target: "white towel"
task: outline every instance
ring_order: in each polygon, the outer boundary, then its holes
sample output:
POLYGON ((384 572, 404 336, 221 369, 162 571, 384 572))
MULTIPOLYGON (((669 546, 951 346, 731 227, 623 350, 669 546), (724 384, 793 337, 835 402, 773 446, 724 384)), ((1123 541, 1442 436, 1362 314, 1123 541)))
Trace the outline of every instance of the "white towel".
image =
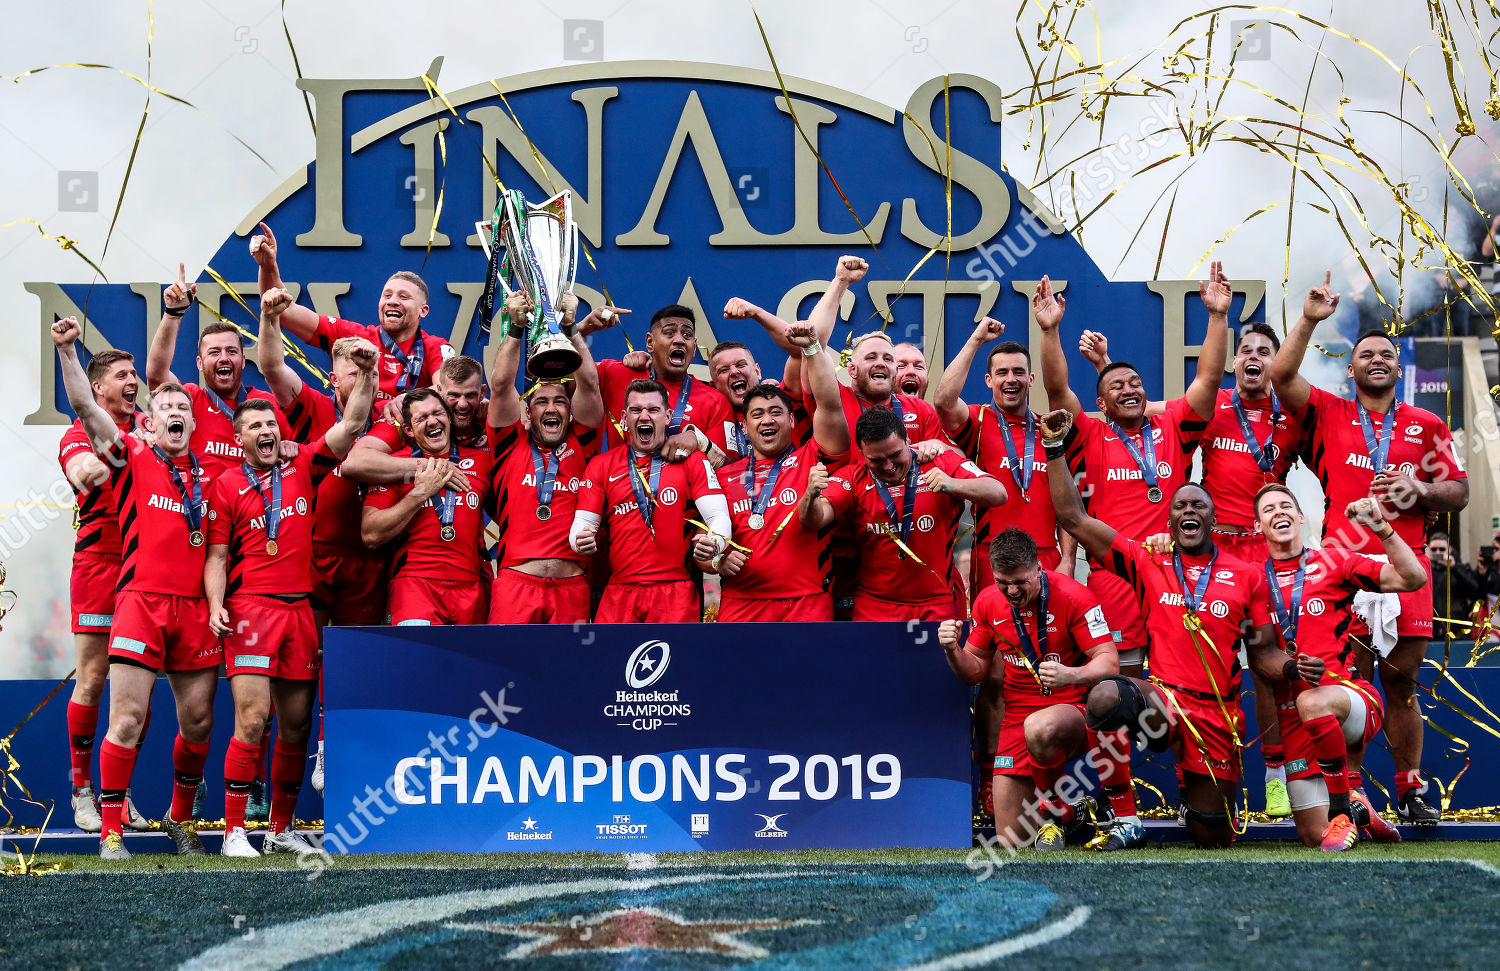
MULTIPOLYGON (((1401 612, 1398 594, 1361 591, 1355 594, 1351 608, 1366 624, 1372 633, 1372 644, 1377 654, 1382 657, 1388 656, 1397 641, 1397 622, 1401 612)), ((1373 555, 1366 554, 1369 558, 1382 562, 1389 562, 1385 554, 1373 555)))

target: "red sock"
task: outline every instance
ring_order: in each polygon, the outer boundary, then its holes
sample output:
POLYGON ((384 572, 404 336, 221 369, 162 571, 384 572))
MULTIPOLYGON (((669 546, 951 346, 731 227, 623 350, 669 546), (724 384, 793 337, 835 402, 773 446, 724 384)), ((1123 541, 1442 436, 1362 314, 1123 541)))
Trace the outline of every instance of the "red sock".
POLYGON ((1121 729, 1114 733, 1100 736, 1100 760, 1099 775, 1102 789, 1116 818, 1137 816, 1137 809, 1131 778, 1131 742, 1128 729, 1121 729))
POLYGON ((173 751, 174 783, 170 814, 171 819, 178 822, 185 822, 191 818, 198 787, 203 778, 203 772, 209 750, 209 743, 198 744, 187 742, 179 733, 174 740, 173 751))
POLYGON ((1422 789, 1424 784, 1417 769, 1404 772, 1397 772, 1395 782, 1398 799, 1404 798, 1408 795, 1422 789))
POLYGON ((1339 721, 1332 715, 1323 715, 1304 722, 1304 726, 1310 738, 1312 749, 1321 770, 1330 798, 1329 812, 1330 818, 1339 815, 1349 815, 1349 788, 1347 776, 1347 747, 1339 721))
POLYGON ((268 717, 263 726, 263 730, 256 761, 254 779, 263 782, 267 777, 267 767, 272 745, 275 740, 272 730, 272 719, 268 717))
POLYGON ((270 776, 272 787, 270 814, 270 832, 279 833, 291 827, 296 804, 304 776, 306 753, 305 747, 294 748, 278 739, 275 744, 270 776))
POLYGON ((224 768, 225 788, 225 832, 236 827, 244 828, 246 807, 251 782, 254 778, 258 749, 231 736, 225 758, 224 768))
POLYGON ((100 744, 101 781, 100 798, 100 811, 102 819, 101 840, 112 833, 123 833, 123 807, 126 790, 129 786, 136 757, 136 749, 117 745, 106 738, 100 744))
POLYGON ((1284 746, 1280 744, 1263 743, 1262 747, 1264 764, 1269 769, 1281 768, 1285 764, 1284 746))
POLYGON ((1364 785, 1361 771, 1351 769, 1346 771, 1346 776, 1350 790, 1363 790, 1364 785))
POLYGON ((69 700, 66 715, 68 728, 72 769, 72 785, 76 787, 91 787, 90 771, 94 744, 97 732, 99 710, 97 705, 85 706, 69 700))

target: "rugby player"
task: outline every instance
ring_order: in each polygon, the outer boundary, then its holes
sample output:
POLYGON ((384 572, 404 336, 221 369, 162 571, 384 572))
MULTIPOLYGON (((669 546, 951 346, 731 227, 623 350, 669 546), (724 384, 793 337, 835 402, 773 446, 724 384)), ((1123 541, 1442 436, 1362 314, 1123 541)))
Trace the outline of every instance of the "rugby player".
MULTIPOLYGON (((70 602, 75 652, 75 681, 66 712, 72 777, 71 803, 76 827, 84 832, 99 833, 101 822, 90 772, 98 725, 98 707, 109 670, 108 643, 123 552, 109 469, 94 451, 81 419, 76 418, 59 443, 59 461, 77 500, 76 533, 70 580, 70 602)), ((132 433, 139 382, 132 354, 111 348, 91 357, 86 371, 94 401, 108 413, 123 436, 132 433)), ((140 815, 127 791, 125 799, 126 824, 133 830, 147 830, 151 824, 140 815)), ((136 748, 146 733, 144 722, 136 748)))
MULTIPOLYGON (((242 402, 254 398, 275 402, 272 393, 244 386, 243 375, 246 361, 241 337, 234 325, 218 320, 200 329, 196 363, 204 384, 182 383, 192 401, 195 421, 191 447, 212 479, 237 466, 243 459, 232 424, 233 414, 242 402)), ((162 319, 148 350, 146 369, 147 384, 151 391, 166 383, 179 383, 171 368, 181 322, 196 295, 196 285, 186 283, 184 264, 180 263, 178 279, 164 290, 162 319)), ((284 440, 291 440, 289 427, 278 409, 278 420, 284 440)))
POLYGON ((1285 485, 1274 483, 1262 487, 1253 500, 1269 553, 1263 564, 1282 647, 1288 654, 1313 653, 1323 660, 1326 673, 1320 682, 1293 681, 1276 686, 1282 736, 1291 768, 1288 782, 1294 819, 1303 844, 1335 852, 1353 847, 1358 832, 1382 842, 1399 842, 1399 832, 1376 813, 1364 794, 1349 785, 1348 773, 1358 772, 1366 744, 1380 728, 1384 714, 1381 697, 1352 663, 1351 606, 1356 591, 1400 593, 1422 589, 1428 578, 1412 549, 1384 519, 1380 505, 1369 496, 1352 501, 1344 510, 1348 519, 1377 536, 1389 561, 1385 563, 1332 546, 1308 550, 1302 540, 1304 518, 1297 499, 1285 485))
POLYGON ((680 462, 666 462, 667 432, 671 405, 668 390, 658 381, 637 378, 625 388, 623 423, 629 435, 627 442, 589 460, 568 535, 572 550, 588 556, 600 551, 599 533, 602 525, 608 532, 607 561, 612 573, 596 612, 596 623, 664 622, 691 623, 701 620, 701 598, 685 567, 689 553, 707 559, 724 552, 732 535, 732 524, 723 492, 708 457, 697 453, 680 462), (690 536, 691 506, 705 528, 694 526, 690 536))
POLYGON ((172 836, 180 854, 202 855, 191 812, 208 752, 221 645, 209 630, 203 584, 205 491, 211 480, 190 445, 194 430, 193 401, 183 386, 164 382, 152 396, 150 413, 142 423, 145 439, 122 433, 113 416, 97 403, 74 346, 81 333, 75 317, 57 321, 49 331, 58 350, 66 393, 96 452, 108 466, 122 540, 123 555, 110 638, 110 710, 108 731, 100 747, 101 859, 129 859, 122 840, 123 802, 136 759, 136 747, 158 671, 165 670, 176 701, 179 730, 172 753, 175 777, 171 808, 162 820, 162 830, 172 836))
MULTIPOLYGON (((379 326, 363 325, 292 304, 281 313, 284 328, 299 339, 329 352, 336 340, 350 336, 361 337, 381 347, 378 400, 389 399, 405 391, 430 385, 439 366, 457 353, 447 340, 425 332, 420 324, 429 312, 427 284, 416 273, 398 270, 385 282, 377 306, 379 326)), ((263 297, 270 289, 285 289, 277 261, 277 241, 268 224, 260 223, 262 233, 252 236, 248 247, 258 266, 258 288, 263 297)))
POLYGON ((738 545, 709 560, 700 560, 700 567, 721 577, 720 622, 775 621, 831 621, 833 617, 829 586, 828 528, 807 529, 799 515, 814 499, 808 484, 815 470, 842 463, 850 447, 848 428, 841 410, 839 388, 830 353, 818 342, 812 325, 804 323, 787 326, 787 337, 803 354, 802 377, 817 404, 811 440, 798 443, 796 405, 786 393, 771 383, 758 384, 744 395, 744 413, 749 432, 748 457, 720 471, 738 545))
MULTIPOLYGON (((710 373, 714 386, 730 403, 734 412, 734 421, 724 429, 730 452, 744 459, 751 455, 750 434, 746 419, 746 401, 748 392, 765 384, 780 387, 785 382, 763 378, 761 368, 746 345, 737 341, 720 341, 708 355, 710 373)), ((799 402, 794 402, 793 415, 795 422, 793 441, 800 445, 806 442, 813 432, 807 413, 799 402)), ((792 353, 800 357, 801 348, 787 341, 783 333, 789 325, 776 319, 779 325, 771 333, 778 342, 794 348, 792 353)), ((738 303, 746 303, 739 298, 732 298, 724 316, 731 318, 731 309, 738 303)), ((795 363, 789 360, 787 368, 795 367, 795 363)))
POLYGON ((928 377, 926 359, 922 349, 914 343, 904 342, 894 345, 895 362, 894 385, 896 391, 915 398, 925 398, 928 387, 928 377))
MULTIPOLYGON (((1227 846, 1233 838, 1244 721, 1239 705, 1240 665, 1236 642, 1242 638, 1250 665, 1273 683, 1299 678, 1314 683, 1323 675, 1323 662, 1317 655, 1303 653, 1294 658, 1279 650, 1263 570, 1220 554, 1213 541, 1214 504, 1204 488, 1192 482, 1179 485, 1169 498, 1168 523, 1174 546, 1171 555, 1153 553, 1141 543, 1087 513, 1072 476, 1064 464, 1049 461, 1063 456, 1074 416, 1063 408, 1042 418, 1049 463, 1048 478, 1058 519, 1099 566, 1128 581, 1138 596, 1152 647, 1150 680, 1117 675, 1103 679, 1088 693, 1088 725, 1099 733, 1127 730, 1137 743, 1159 752, 1170 748, 1182 774, 1185 823, 1194 844, 1207 848, 1227 846)), ((1144 847, 1146 837, 1138 817, 1120 818, 1117 814, 1100 849, 1108 851, 1144 847)))
MULTIPOLYGON (((271 769, 272 796, 264 852, 312 852, 312 848, 292 831, 293 814, 302 781, 313 704, 321 665, 317 627, 311 605, 315 510, 319 485, 363 431, 374 399, 378 350, 363 339, 347 355, 357 371, 341 419, 290 460, 281 458, 281 439, 274 408, 268 401, 247 401, 237 410, 234 423, 245 458, 238 475, 229 472, 215 481, 209 501, 208 545, 204 578, 211 631, 222 639, 228 678, 235 705, 235 726, 225 757, 225 831, 221 852, 225 857, 258 857, 245 831, 246 805, 258 767, 262 737, 274 697, 277 735, 271 769)), ((262 315, 274 314, 273 301, 263 301, 262 315)))
MULTIPOLYGON (((1430 581, 1432 564, 1423 550, 1427 513, 1455 512, 1467 506, 1470 491, 1446 422, 1431 412, 1397 400, 1396 390, 1401 373, 1396 342, 1382 331, 1370 331, 1357 336, 1346 371, 1356 393, 1352 401, 1314 387, 1298 372, 1315 327, 1335 311, 1340 297, 1331 290, 1329 272, 1322 287, 1309 290, 1300 316, 1272 364, 1273 383, 1285 408, 1297 415, 1303 430, 1305 460, 1321 482, 1326 497, 1322 546, 1336 546, 1354 552, 1381 554, 1382 546, 1370 531, 1326 510, 1342 510, 1355 500, 1369 496, 1378 499, 1383 516, 1414 551, 1430 581)), ((1432 633, 1433 603, 1427 587, 1401 594, 1395 645, 1379 662, 1380 683, 1388 703, 1385 728, 1396 769, 1396 812, 1404 820, 1423 825, 1437 824, 1441 811, 1423 796, 1427 784, 1419 776, 1424 728, 1413 688, 1432 633)), ((1368 678, 1370 658, 1359 657, 1368 678)))
MULTIPOLYGON (((597 454, 603 433, 604 408, 595 364, 588 347, 573 325, 578 298, 567 292, 559 299, 563 329, 582 361, 568 382, 537 381, 523 401, 514 384, 521 367, 522 329, 515 324, 496 350, 490 377, 488 422, 493 461, 497 570, 490 599, 488 623, 585 623, 589 621, 590 591, 585 571, 587 559, 569 546, 569 532, 588 461, 597 454)), ((522 320, 530 312, 530 299, 519 290, 506 300, 510 321, 522 320)))
POLYGON ((1083 712, 1086 691, 1104 677, 1118 674, 1118 658, 1108 625, 1093 593, 1064 573, 1042 567, 1034 539, 1014 524, 997 533, 989 548, 994 582, 977 593, 972 610, 974 625, 966 643, 960 644, 961 621, 944 620, 937 633, 950 667, 967 684, 977 684, 999 666, 1006 700, 994 758, 995 832, 1005 845, 1033 844, 1040 850, 1061 850, 1067 844, 1064 830, 1077 831, 1088 821, 1086 803, 1068 805, 1052 795, 1068 761, 1086 752, 1091 741, 1083 712), (1036 795, 1047 818, 1039 828, 1024 812, 1024 805, 1036 795))
MULTIPOLYGON (((1013 341, 1003 341, 992 348, 987 358, 985 382, 992 392, 992 402, 968 406, 959 398, 980 348, 1004 335, 1004 323, 984 317, 941 375, 934 403, 945 433, 982 469, 1006 483, 1012 500, 987 508, 976 515, 969 582, 972 597, 992 585, 990 538, 1015 525, 1033 538, 1042 568, 1073 576, 1077 542, 1058 527, 1051 502, 1037 416, 1029 407, 1029 395, 1035 380, 1028 348, 1013 341)), ((982 678, 974 704, 976 755, 982 770, 979 796, 982 814, 993 815, 989 762, 996 749, 1003 707, 1002 684, 1007 668, 996 665, 982 678)))
POLYGON ((860 562, 852 619, 856 621, 893 621, 961 619, 967 615, 967 597, 953 567, 953 548, 966 501, 981 509, 1004 502, 1007 494, 1001 482, 951 450, 922 455, 908 443, 904 421, 888 408, 876 405, 860 415, 853 436, 862 461, 851 461, 834 477, 815 466, 807 488, 812 497, 799 515, 807 529, 819 530, 844 517, 852 525, 860 562))
MULTIPOLYGON (((1214 501, 1216 510, 1215 543, 1227 554, 1250 564, 1261 562, 1268 556, 1264 537, 1257 526, 1253 498, 1258 488, 1271 483, 1284 482, 1301 446, 1301 426, 1286 412, 1271 385, 1271 365, 1281 341, 1270 326, 1257 322, 1244 327, 1232 361, 1236 387, 1218 390, 1218 399, 1202 440, 1202 483, 1214 501)), ((1276 818, 1293 814, 1287 792, 1284 753, 1272 689, 1251 672, 1256 681, 1255 702, 1256 722, 1262 729, 1262 749, 1266 765, 1265 800, 1267 814, 1276 818)), ((1100 370, 1110 363, 1107 340, 1099 333, 1086 330, 1080 338, 1080 351, 1100 370)), ((1154 401, 1147 405, 1147 415, 1163 414, 1166 403, 1154 401)))
POLYGON ((428 387, 406 392, 402 400, 402 434, 413 443, 409 456, 417 461, 415 475, 407 481, 372 485, 365 497, 362 519, 362 537, 370 549, 393 543, 389 604, 390 622, 397 625, 478 624, 485 621, 491 573, 483 552, 484 511, 490 502, 490 456, 487 450, 462 446, 453 437, 454 418, 451 407, 438 392, 428 387))

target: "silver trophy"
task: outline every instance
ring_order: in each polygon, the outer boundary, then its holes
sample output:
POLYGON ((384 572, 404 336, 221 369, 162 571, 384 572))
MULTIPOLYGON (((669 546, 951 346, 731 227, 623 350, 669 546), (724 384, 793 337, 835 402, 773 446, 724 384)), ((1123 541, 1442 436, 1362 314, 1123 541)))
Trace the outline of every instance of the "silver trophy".
POLYGON ((560 298, 574 285, 578 247, 578 228, 572 217, 571 193, 565 189, 539 205, 528 204, 521 192, 512 190, 503 194, 496 242, 506 250, 497 278, 506 296, 518 290, 528 293, 533 309, 525 326, 529 347, 526 364, 527 372, 537 379, 556 379, 570 375, 581 366, 581 357, 561 328, 560 298))

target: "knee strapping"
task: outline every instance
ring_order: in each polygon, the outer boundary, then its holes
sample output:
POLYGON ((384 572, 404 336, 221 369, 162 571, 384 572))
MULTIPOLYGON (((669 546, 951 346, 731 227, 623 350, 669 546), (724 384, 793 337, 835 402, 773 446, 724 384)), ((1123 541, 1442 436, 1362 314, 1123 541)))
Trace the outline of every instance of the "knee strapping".
POLYGON ((1186 819, 1208 827, 1219 829, 1228 829, 1232 827, 1232 821, 1229 812, 1223 809, 1210 812, 1197 810, 1189 806, 1185 806, 1184 810, 1186 819))

